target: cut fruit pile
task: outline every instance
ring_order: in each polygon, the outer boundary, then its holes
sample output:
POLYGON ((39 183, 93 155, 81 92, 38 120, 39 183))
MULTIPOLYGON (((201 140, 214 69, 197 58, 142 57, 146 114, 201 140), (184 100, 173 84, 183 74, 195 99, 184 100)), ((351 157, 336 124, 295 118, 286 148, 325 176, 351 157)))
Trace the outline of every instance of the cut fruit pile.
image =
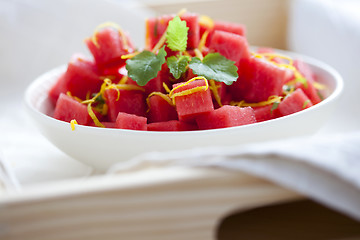
POLYGON ((324 86, 316 82, 316 77, 306 63, 277 54, 271 48, 260 48, 255 52, 251 52, 246 37, 245 25, 216 21, 206 16, 201 16, 181 10, 177 15, 169 15, 146 19, 146 47, 141 52, 135 48, 129 36, 116 23, 106 23, 98 26, 93 35, 84 40, 94 59, 88 59, 76 53, 68 64, 67 69, 59 78, 49 92, 49 99, 54 105, 54 118, 71 123, 74 130, 76 124, 99 127, 155 131, 179 131, 202 130, 231 127, 255 123, 280 117, 304 110, 320 102, 322 98, 319 92, 324 86))

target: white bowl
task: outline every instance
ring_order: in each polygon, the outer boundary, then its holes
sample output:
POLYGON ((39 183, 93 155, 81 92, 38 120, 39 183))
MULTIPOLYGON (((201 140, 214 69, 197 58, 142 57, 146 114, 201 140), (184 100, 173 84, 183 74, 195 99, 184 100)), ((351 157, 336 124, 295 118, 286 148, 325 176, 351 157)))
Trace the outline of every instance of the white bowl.
POLYGON ((330 116, 343 89, 343 81, 340 75, 331 67, 319 61, 289 52, 283 51, 278 52, 294 58, 299 58, 308 63, 320 82, 329 87, 322 94, 327 97, 321 103, 297 113, 276 119, 244 126, 210 130, 182 132, 158 132, 110 129, 77 125, 73 132, 69 123, 57 120, 49 116, 52 108, 47 95, 50 87, 54 84, 60 74, 66 70, 65 66, 54 69, 37 78, 28 88, 25 94, 25 101, 28 112, 42 133, 46 137, 61 150, 70 156, 84 163, 92 166, 100 172, 106 171, 112 165, 118 162, 127 160, 142 153, 152 151, 160 151, 177 150, 208 146, 226 146, 292 137, 312 134, 322 126, 330 116))

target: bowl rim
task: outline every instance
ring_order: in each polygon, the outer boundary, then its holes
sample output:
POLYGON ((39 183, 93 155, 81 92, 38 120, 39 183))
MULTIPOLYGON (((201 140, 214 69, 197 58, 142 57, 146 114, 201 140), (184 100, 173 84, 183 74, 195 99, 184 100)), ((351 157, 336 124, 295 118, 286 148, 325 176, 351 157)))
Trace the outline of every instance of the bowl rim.
MULTIPOLYGON (((296 117, 296 116, 305 112, 315 111, 319 108, 331 102, 340 97, 344 87, 344 82, 340 74, 331 66, 324 62, 311 57, 294 52, 272 48, 276 53, 288 56, 294 59, 300 59, 311 65, 321 69, 329 73, 334 78, 334 89, 326 98, 319 103, 311 107, 289 115, 261 122, 258 122, 246 125, 223 128, 205 130, 183 131, 146 131, 111 128, 104 128, 81 125, 76 125, 76 130, 83 131, 90 131, 94 133, 99 132, 106 132, 109 134, 115 134, 148 135, 152 136, 187 135, 192 135, 195 133, 199 135, 215 134, 219 133, 230 132, 237 130, 258 127, 287 119, 296 117)), ((56 119, 41 111, 32 104, 32 99, 37 88, 45 82, 49 82, 53 83, 55 80, 50 78, 50 76, 55 76, 66 70, 67 64, 63 64, 44 73, 31 82, 25 91, 24 100, 26 107, 29 111, 45 119, 47 119, 57 124, 66 125, 71 128, 70 123, 56 119)), ((43 94, 42 99, 47 98, 47 94, 43 94)), ((251 49, 257 48, 253 46, 251 49)))

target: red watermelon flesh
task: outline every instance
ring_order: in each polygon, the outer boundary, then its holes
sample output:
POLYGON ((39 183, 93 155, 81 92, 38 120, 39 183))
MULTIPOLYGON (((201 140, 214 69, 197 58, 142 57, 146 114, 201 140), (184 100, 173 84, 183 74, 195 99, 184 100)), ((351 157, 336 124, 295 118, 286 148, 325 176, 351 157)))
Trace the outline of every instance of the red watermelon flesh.
POLYGON ((209 49, 219 53, 224 56, 230 60, 235 61, 236 65, 238 66, 241 60, 250 58, 250 52, 248 44, 246 38, 242 36, 236 34, 218 30, 216 30, 213 34, 209 48, 209 49))
POLYGON ((241 24, 228 22, 224 21, 215 21, 214 26, 214 30, 219 30, 228 32, 236 34, 243 36, 245 36, 246 30, 246 29, 245 25, 241 24))
POLYGON ((300 82, 296 83, 296 88, 301 88, 303 91, 311 101, 314 105, 322 101, 321 100, 321 99, 316 88, 314 86, 312 81, 307 81, 306 85, 300 82))
MULTIPOLYGON (((209 88, 205 91, 198 91, 188 95, 175 97, 176 109, 178 114, 179 120, 183 121, 188 122, 194 121, 197 116, 214 110, 210 90, 209 88)), ((196 80, 174 90, 174 94, 179 92, 197 87, 205 86, 205 82, 202 80, 196 80)), ((177 84, 173 84, 173 88, 180 86, 182 83, 177 84)))
POLYGON ((302 60, 297 59, 293 61, 293 64, 296 69, 309 81, 313 82, 314 80, 314 74, 311 69, 309 65, 302 61, 302 60))
MULTIPOLYGON (((215 81, 216 89, 221 101, 222 105, 226 105, 230 104, 231 99, 231 95, 228 92, 226 83, 220 82, 215 81)), ((215 108, 219 108, 220 107, 214 95, 213 91, 211 91, 212 95, 213 103, 215 108)))
POLYGON ((200 130, 213 129, 231 127, 244 125, 249 124, 257 122, 256 121, 254 110, 250 107, 241 108, 236 106, 224 105, 224 106, 206 114, 200 116, 195 119, 200 130))
MULTIPOLYGON (((150 50, 157 44, 161 37, 164 33, 168 25, 169 21, 173 19, 174 15, 165 15, 160 17, 150 18, 146 20, 146 48, 150 50)), ((197 47, 199 43, 199 34, 200 29, 199 24, 199 19, 197 14, 189 13, 184 13, 180 18, 186 22, 189 28, 188 33, 188 37, 187 48, 192 49, 197 47)))
POLYGON ((257 123, 258 122, 260 122, 265 121, 279 117, 279 113, 277 108, 272 110, 271 110, 273 106, 272 104, 270 105, 269 105, 258 107, 253 107, 257 123))
POLYGON ((63 73, 57 80, 54 85, 49 91, 49 99, 53 105, 54 106, 55 106, 60 94, 62 93, 66 93, 66 91, 67 91, 65 87, 64 80, 65 73, 63 73))
POLYGON ((157 95, 154 95, 149 98, 149 110, 147 114, 148 120, 149 123, 156 122, 163 122, 173 120, 177 120, 178 118, 177 113, 175 107, 171 105, 162 97, 157 95))
POLYGON ((313 106, 313 105, 310 100, 300 88, 298 89, 297 89, 286 97, 279 105, 278 107, 279 115, 284 116, 298 112, 310 107, 313 106))
POLYGON ((165 88, 164 90, 163 83, 165 83, 168 87, 170 84, 170 73, 167 64, 163 64, 162 67, 161 71, 159 71, 157 77, 154 77, 156 78, 150 80, 144 87, 145 87, 145 94, 148 95, 153 92, 159 92, 166 93, 165 88))
MULTIPOLYGON (((106 127, 104 128, 116 128, 115 124, 117 123, 115 122, 102 121, 101 124, 102 124, 106 127)), ((94 122, 90 122, 89 126, 96 127, 97 127, 94 122)))
POLYGON ((111 122, 115 122, 119 112, 123 112, 140 116, 145 116, 145 100, 143 92, 132 90, 125 90, 107 89, 104 94, 108 108, 108 117, 111 122), (119 97, 118 92, 120 95, 119 97))
POLYGON ((139 116, 132 114, 125 113, 123 112, 119 112, 117 118, 116 117, 115 127, 117 128, 124 129, 137 130, 141 130, 146 131, 147 129, 147 120, 145 117, 139 116))
POLYGON ((209 46, 210 43, 213 35, 214 31, 217 30, 223 31, 236 34, 241 36, 245 36, 246 32, 246 28, 245 25, 241 24, 228 22, 224 21, 214 21, 214 24, 212 28, 206 25, 201 25, 200 23, 200 38, 205 31, 209 31, 209 32, 205 46, 209 46))
POLYGON ((91 61, 84 58, 80 55, 76 54, 72 58, 68 65, 67 69, 64 75, 60 77, 58 81, 55 85, 50 91, 50 96, 52 101, 56 100, 60 93, 65 93, 69 91, 72 95, 84 100, 89 93, 91 94, 99 91, 101 86, 103 82, 100 78, 96 65, 91 61))
POLYGON ((65 94, 61 93, 56 104, 55 109, 53 116, 56 119, 64 121, 69 122, 74 119, 76 120, 78 124, 85 125, 87 125, 92 122, 92 120, 88 113, 86 105, 82 104, 71 97, 65 94))
POLYGON ((183 122, 176 120, 171 120, 169 121, 163 122, 159 122, 149 123, 148 126, 148 131, 188 131, 195 130, 197 129, 197 125, 184 122, 183 122))
POLYGON ((112 66, 116 65, 120 67, 125 64, 125 60, 120 58, 121 56, 132 52, 134 48, 128 36, 125 36, 128 44, 128 47, 124 46, 121 34, 120 34, 118 30, 111 28, 105 28, 97 32, 96 35, 97 45, 93 42, 91 38, 86 39, 85 42, 87 44, 88 48, 94 57, 96 63, 100 66, 104 66, 108 65, 112 66))
POLYGON ((286 69, 278 67, 275 65, 263 59, 255 57, 251 57, 250 59, 244 60, 241 63, 238 70, 239 77, 237 81, 235 82, 229 87, 233 97, 237 101, 244 100, 247 102, 259 102, 268 100, 269 97, 273 95, 281 95, 284 81, 287 73, 286 69))

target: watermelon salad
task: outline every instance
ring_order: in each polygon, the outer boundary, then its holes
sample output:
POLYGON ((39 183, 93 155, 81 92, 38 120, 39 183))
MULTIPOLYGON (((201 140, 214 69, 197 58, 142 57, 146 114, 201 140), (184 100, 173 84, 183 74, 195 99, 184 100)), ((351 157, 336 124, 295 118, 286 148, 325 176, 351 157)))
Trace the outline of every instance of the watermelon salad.
POLYGON ((145 47, 142 51, 135 47, 129 36, 119 25, 110 22, 99 25, 91 36, 84 40, 93 58, 87 58, 80 54, 73 55, 66 69, 49 91, 49 98, 54 107, 53 117, 59 120, 69 122, 74 131, 76 124, 98 127, 151 131, 181 131, 204 130, 231 127, 251 124, 281 117, 301 111, 322 101, 320 90, 325 87, 316 81, 316 77, 309 66, 303 61, 278 54, 270 48, 259 48, 255 51, 251 51, 246 37, 245 25, 214 20, 209 17, 183 11, 177 14, 150 18, 146 20, 146 32, 145 47))

